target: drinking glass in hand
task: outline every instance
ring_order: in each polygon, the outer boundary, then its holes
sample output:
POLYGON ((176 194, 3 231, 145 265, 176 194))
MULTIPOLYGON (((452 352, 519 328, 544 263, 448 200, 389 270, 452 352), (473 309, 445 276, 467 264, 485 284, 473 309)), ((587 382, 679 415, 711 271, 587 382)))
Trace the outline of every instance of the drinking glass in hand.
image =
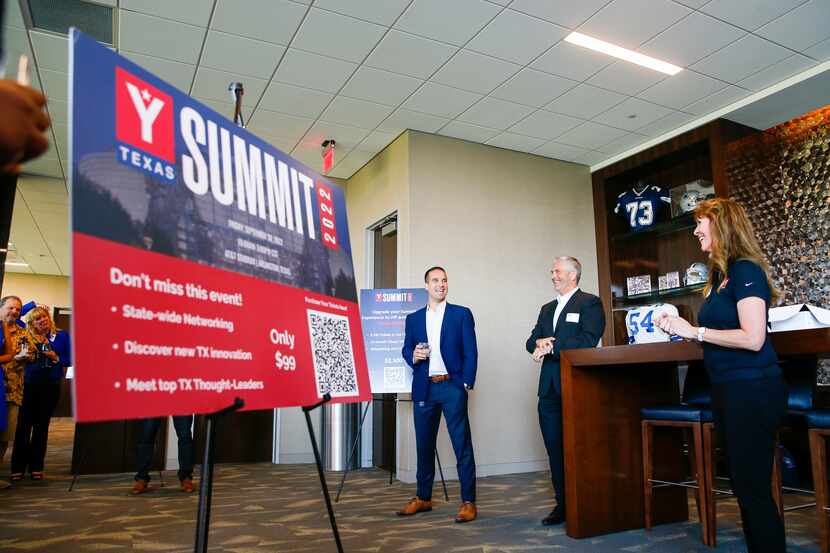
POLYGON ((427 357, 431 356, 430 355, 431 350, 430 346, 428 342, 421 342, 416 345, 416 348, 421 349, 426 356, 427 357))

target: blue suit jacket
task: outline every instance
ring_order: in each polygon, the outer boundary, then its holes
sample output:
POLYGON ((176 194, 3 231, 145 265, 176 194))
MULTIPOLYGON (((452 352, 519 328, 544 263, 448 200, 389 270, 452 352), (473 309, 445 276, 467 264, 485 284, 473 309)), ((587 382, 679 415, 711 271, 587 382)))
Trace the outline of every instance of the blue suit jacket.
MULTIPOLYGON (((459 386, 466 384, 470 388, 474 387, 478 357, 473 315, 469 308, 447 303, 442 323, 440 341, 440 352, 448 373, 452 378, 452 382, 459 386)), ((408 315, 405 324, 405 337, 402 353, 404 360, 413 368, 412 401, 425 401, 428 397, 431 382, 428 377, 429 369, 429 359, 413 364, 413 353, 417 343, 428 341, 426 329, 426 306, 408 315)))

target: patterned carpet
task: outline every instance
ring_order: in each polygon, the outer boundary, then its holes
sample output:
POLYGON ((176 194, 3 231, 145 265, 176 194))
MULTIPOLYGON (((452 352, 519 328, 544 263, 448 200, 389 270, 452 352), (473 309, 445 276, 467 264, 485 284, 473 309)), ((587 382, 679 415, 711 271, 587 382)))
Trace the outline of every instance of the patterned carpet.
MULTIPOLYGON (((544 528, 538 522, 548 512, 551 493, 546 472, 478 479, 480 519, 464 526, 453 523, 459 495, 457 483, 449 483, 450 503, 445 503, 437 486, 434 512, 403 519, 392 514, 414 493, 414 487, 397 482, 388 486, 388 474, 374 469, 351 474, 336 512, 344 548, 347 552, 395 553, 416 552, 514 553, 558 551, 625 552, 745 552, 734 500, 719 502, 718 549, 710 550, 699 541, 699 527, 695 521, 661 526, 650 532, 635 530, 587 540, 570 540, 562 527, 544 528)), ((70 419, 57 419, 50 437, 46 482, 25 482, 0 494, 0 552, 45 551, 54 553, 96 551, 192 552, 198 494, 187 496, 178 490, 175 474, 168 471, 164 488, 155 478, 153 491, 137 498, 128 494, 132 481, 130 474, 82 477, 73 492, 68 492, 72 429, 70 419)), ((273 552, 336 552, 315 469, 309 465, 238 464, 216 466, 209 550, 236 553, 273 552)), ((789 552, 818 552, 813 509, 786 514, 789 552)), ((337 474, 329 474, 329 485, 333 489, 339 480, 337 474)), ((788 505, 805 498, 788 497, 788 505)), ((0 470, 7 475, 6 464, 0 470)))

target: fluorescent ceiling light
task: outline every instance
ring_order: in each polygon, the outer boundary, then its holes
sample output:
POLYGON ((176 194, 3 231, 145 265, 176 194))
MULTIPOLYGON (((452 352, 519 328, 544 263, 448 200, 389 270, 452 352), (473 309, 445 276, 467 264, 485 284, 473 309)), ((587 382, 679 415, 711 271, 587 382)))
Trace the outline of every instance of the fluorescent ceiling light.
POLYGON ((633 63, 670 75, 674 75, 683 69, 677 66, 613 44, 577 32, 573 32, 563 40, 569 43, 584 47, 633 63))
POLYGON ((28 263, 22 262, 18 262, 6 261, 5 264, 7 266, 29 266, 28 263))

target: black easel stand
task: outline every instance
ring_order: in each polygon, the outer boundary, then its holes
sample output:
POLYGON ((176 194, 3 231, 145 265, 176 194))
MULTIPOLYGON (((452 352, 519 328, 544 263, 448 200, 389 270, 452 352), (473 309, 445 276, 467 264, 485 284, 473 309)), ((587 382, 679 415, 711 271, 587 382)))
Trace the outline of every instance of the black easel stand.
POLYGON ((305 417, 316 463, 323 493, 330 520, 330 522, 337 547, 339 553, 343 553, 343 549, 338 530, 330 496, 326 482, 320 454, 309 413, 315 409, 323 405, 331 400, 330 394, 326 393, 320 402, 310 406, 302 407, 305 417))
POLYGON ((215 423, 217 418, 224 415, 238 410, 244 406, 244 401, 237 397, 232 405, 206 416, 206 427, 205 448, 201 473, 195 542, 194 549, 195 553, 206 553, 208 544, 209 523, 213 481, 215 423))

